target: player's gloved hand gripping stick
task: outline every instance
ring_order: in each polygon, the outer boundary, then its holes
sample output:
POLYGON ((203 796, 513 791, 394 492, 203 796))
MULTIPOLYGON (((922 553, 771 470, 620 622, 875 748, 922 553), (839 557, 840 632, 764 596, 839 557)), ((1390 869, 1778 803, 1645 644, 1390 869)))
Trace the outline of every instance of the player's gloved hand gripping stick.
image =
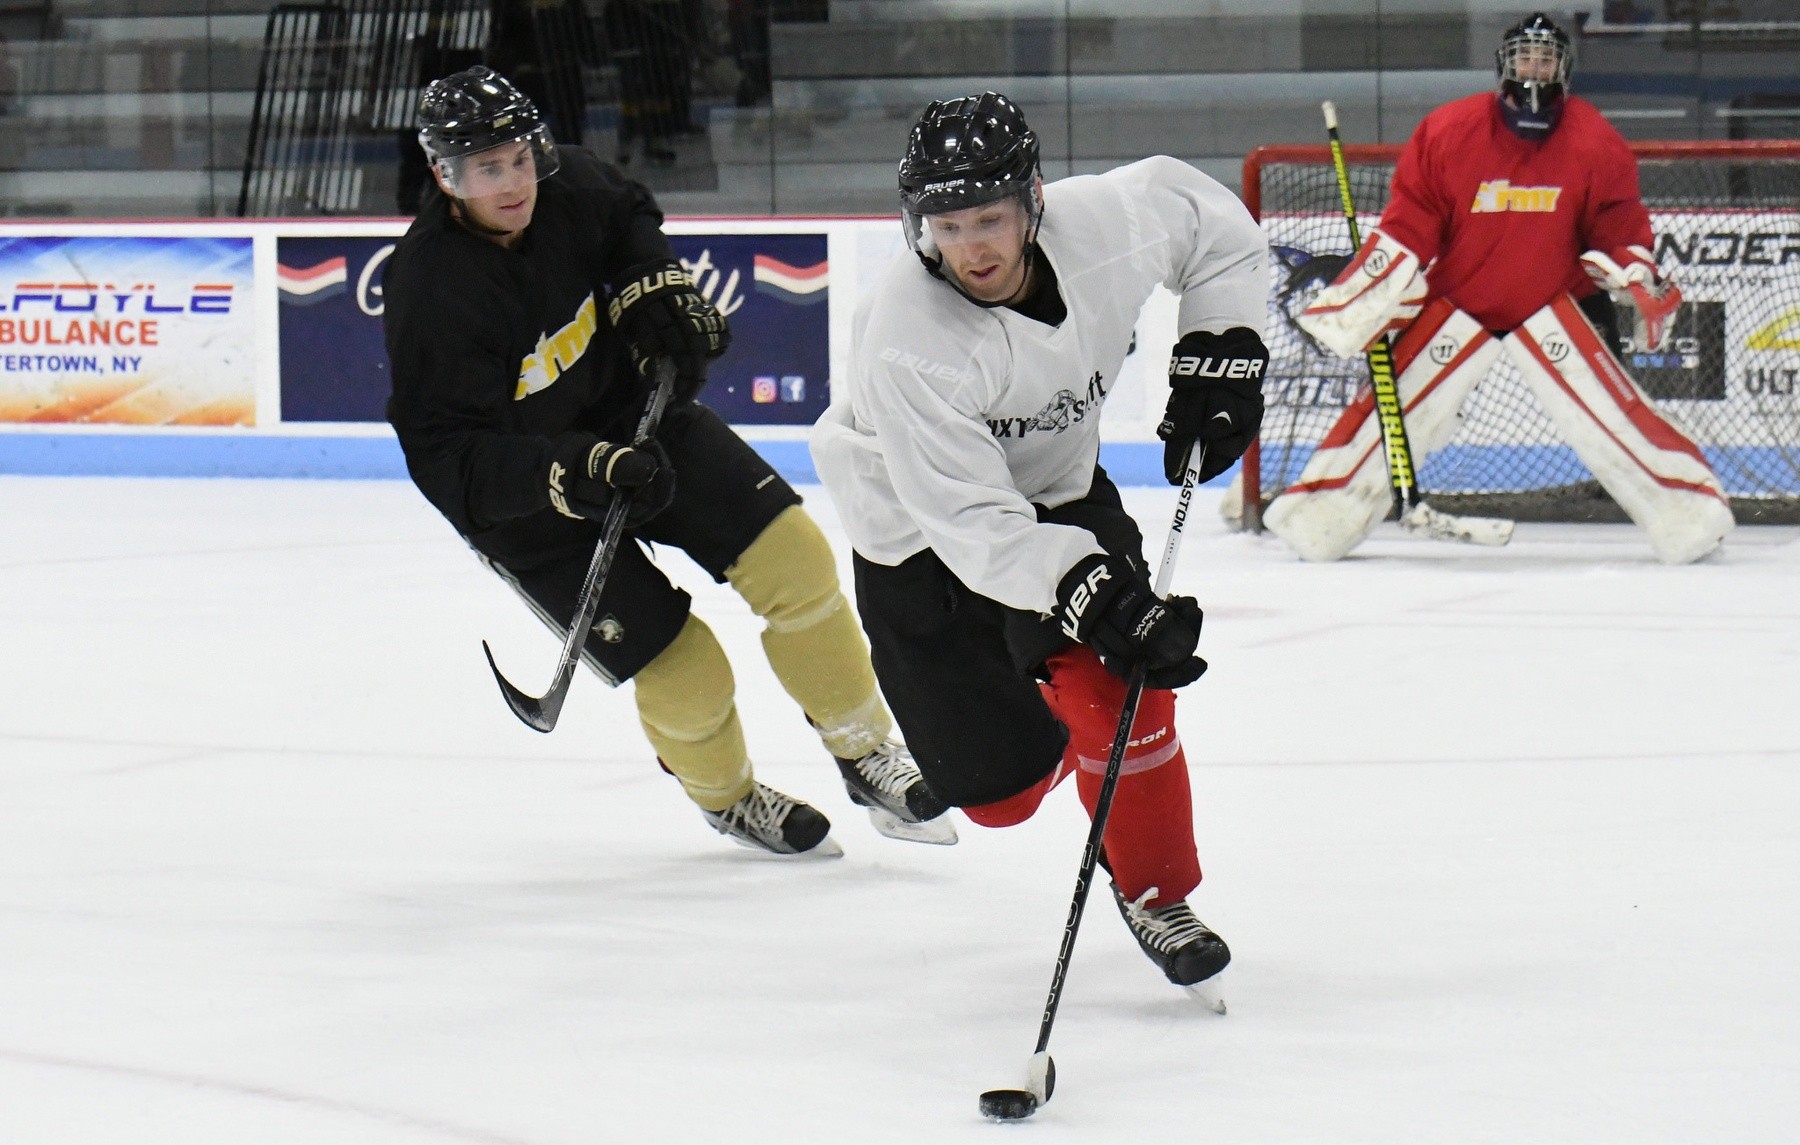
MULTIPOLYGON (((1403 529, 1436 539, 1496 546, 1510 542, 1515 523, 1509 519, 1458 516, 1438 511, 1421 499, 1394 373, 1389 335, 1383 333, 1365 350, 1375 401, 1375 412, 1384 445, 1398 520, 1403 529)), ((1354 252, 1362 246, 1360 232, 1333 101, 1322 103, 1336 178, 1354 252)))
MULTIPOLYGON (((484 653, 507 702, 517 716, 531 728, 548 734, 555 726, 568 691, 585 639, 595 618, 602 589, 623 536, 635 490, 620 489, 609 505, 602 526, 602 534, 592 559, 578 602, 577 612, 568 629, 559 665, 549 690, 541 697, 532 697, 511 684, 499 670, 487 642, 483 641, 484 653)), ((676 367, 673 361, 663 357, 655 363, 655 388, 635 431, 634 443, 642 443, 653 437, 674 390, 676 367)))
MULTIPOLYGON (((1055 1084, 1055 1067, 1047 1049, 1075 939, 1081 922, 1135 718, 1146 683, 1146 661, 1140 658, 1129 671, 1127 690, 1079 868, 1076 885, 1040 1025, 1035 1051, 1028 1061, 1026 1088, 989 1090, 980 1094, 979 1109, 989 1119, 1004 1121, 1026 1119, 1051 1097, 1055 1084)), ((1167 597, 1199 473, 1205 464, 1206 442, 1192 445, 1184 462, 1179 496, 1153 590, 1157 597, 1167 597)))

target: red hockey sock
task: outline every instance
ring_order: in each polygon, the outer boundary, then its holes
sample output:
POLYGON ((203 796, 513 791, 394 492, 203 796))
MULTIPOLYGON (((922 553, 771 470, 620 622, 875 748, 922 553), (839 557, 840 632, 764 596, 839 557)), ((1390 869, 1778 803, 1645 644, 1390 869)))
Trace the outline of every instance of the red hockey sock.
MULTIPOLYGON (((1193 833, 1192 800, 1185 757, 1174 723, 1175 695, 1170 689, 1144 689, 1135 720, 1103 839, 1107 863, 1120 890, 1131 901, 1154 886, 1157 891, 1149 906, 1159 907, 1185 898, 1200 883, 1201 875, 1193 833)), ((1125 697, 1126 683, 1106 670, 1088 647, 1078 646, 1049 659, 1052 680, 1043 690, 1052 709, 1070 730, 1069 752, 1059 773, 1078 763, 1078 792, 1091 817, 1094 812, 1125 697)))
POLYGON ((1075 770, 1076 763, 1074 754, 1066 751, 1063 760, 1051 774, 1025 790, 1005 799, 991 803, 960 808, 972 822, 981 826, 996 828, 1016 825, 1030 818, 1035 812, 1046 795, 1075 770))

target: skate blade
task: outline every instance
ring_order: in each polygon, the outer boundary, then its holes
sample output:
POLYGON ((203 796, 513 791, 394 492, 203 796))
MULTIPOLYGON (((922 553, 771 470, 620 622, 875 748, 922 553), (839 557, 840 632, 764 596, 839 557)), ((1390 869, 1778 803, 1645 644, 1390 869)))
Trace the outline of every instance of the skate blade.
POLYGON ((775 851, 754 842, 734 836, 727 836, 734 844, 756 853, 784 860, 836 859, 844 856, 844 851, 834 838, 829 834, 814 846, 806 851, 796 852, 775 851))
POLYGON ((1213 1013, 1222 1016, 1227 1013, 1226 1003, 1219 991, 1215 980, 1210 979, 1204 982, 1181 987, 1189 996, 1213 1013))
POLYGON ((958 835, 948 813, 928 821, 916 822, 905 820, 882 808, 868 807, 868 811, 872 825, 882 835, 899 840, 936 845, 953 845, 958 842, 958 835))

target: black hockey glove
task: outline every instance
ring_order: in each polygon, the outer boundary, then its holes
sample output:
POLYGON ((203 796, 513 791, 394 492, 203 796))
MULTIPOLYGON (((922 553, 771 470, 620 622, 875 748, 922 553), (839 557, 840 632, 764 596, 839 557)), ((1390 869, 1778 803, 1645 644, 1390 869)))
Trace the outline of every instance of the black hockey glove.
POLYGON ((605 441, 592 434, 572 431, 557 435, 548 476, 549 497, 553 506, 567 517, 601 520, 620 492, 631 492, 631 501, 624 520, 628 527, 640 526, 667 508, 674 498, 676 474, 662 445, 653 439, 637 446, 605 441))
POLYGON ((1169 366, 1171 394, 1157 435, 1165 442, 1164 475, 1171 485, 1182 484, 1184 457, 1196 441, 1206 442, 1206 454, 1198 476, 1201 483, 1231 467, 1259 432, 1263 411, 1262 381, 1270 356, 1261 338, 1247 327, 1235 327, 1222 334, 1196 332, 1185 335, 1173 348, 1169 366))
POLYGON ((723 354, 730 345, 730 331, 724 316, 696 289, 692 277, 675 261, 642 264, 625 272, 613 286, 608 312, 612 325, 625 340, 635 366, 644 379, 653 377, 655 359, 666 356, 676 364, 675 399, 683 402, 692 400, 706 382, 706 362, 723 354))
POLYGON ((1173 689, 1192 682, 1206 671, 1206 662, 1194 655, 1204 614, 1194 598, 1179 596, 1158 598, 1143 574, 1115 555, 1094 555, 1083 559, 1063 577, 1058 589, 1058 618, 1065 634, 1092 647, 1108 670, 1123 677, 1137 661, 1145 663, 1147 687, 1173 689))

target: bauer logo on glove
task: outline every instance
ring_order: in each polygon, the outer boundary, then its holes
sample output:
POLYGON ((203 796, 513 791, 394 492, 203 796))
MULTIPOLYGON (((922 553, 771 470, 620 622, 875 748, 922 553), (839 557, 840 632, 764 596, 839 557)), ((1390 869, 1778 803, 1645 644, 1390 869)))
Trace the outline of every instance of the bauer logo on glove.
POLYGON ((636 370, 646 378, 653 374, 655 359, 666 356, 677 365, 676 397, 683 401, 692 400, 706 381, 706 362, 724 353, 731 343, 727 319, 696 289, 693 278, 676 262, 669 261, 642 265, 626 271, 615 286, 608 308, 609 319, 626 343, 636 370))
POLYGON ((1207 447, 1196 480, 1203 482, 1231 467, 1255 437, 1261 425, 1264 402, 1261 386, 1269 356, 1261 337, 1248 327, 1235 327, 1222 333, 1198 331, 1187 334, 1173 347, 1169 365, 1170 396, 1157 435, 1165 442, 1164 465, 1166 479, 1172 484, 1182 485, 1189 452, 1202 442, 1207 447))

